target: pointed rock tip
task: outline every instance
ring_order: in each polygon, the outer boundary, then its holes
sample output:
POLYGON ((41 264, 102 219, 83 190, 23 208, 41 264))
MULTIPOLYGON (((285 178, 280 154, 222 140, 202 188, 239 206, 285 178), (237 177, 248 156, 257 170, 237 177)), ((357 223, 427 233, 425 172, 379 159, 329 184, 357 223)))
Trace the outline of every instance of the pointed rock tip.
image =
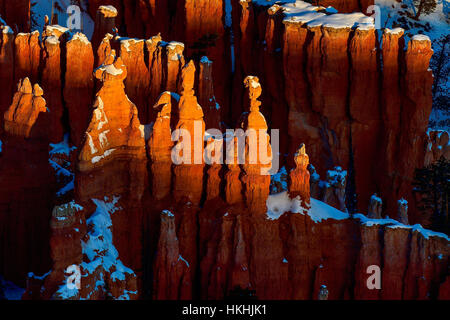
POLYGON ((42 88, 40 87, 38 83, 36 83, 33 88, 33 94, 36 98, 37 97, 43 96, 44 93, 42 88))
POLYGON ((26 77, 21 81, 19 82, 18 91, 19 91, 26 94, 31 94, 32 92, 32 85, 28 77, 26 77))

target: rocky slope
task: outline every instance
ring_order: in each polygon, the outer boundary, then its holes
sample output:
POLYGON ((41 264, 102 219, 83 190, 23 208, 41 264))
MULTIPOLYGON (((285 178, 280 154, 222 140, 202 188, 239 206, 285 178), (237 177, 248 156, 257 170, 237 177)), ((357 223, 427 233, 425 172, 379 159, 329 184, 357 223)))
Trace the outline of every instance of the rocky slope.
POLYGON ((0 222, 0 274, 26 288, 25 299, 192 299, 222 299, 235 287, 254 290, 260 299, 317 299, 321 286, 326 285, 329 299, 430 299, 448 297, 449 237, 421 228, 410 185, 414 169, 448 155, 448 132, 426 132, 431 106, 432 76, 428 66, 432 51, 429 39, 419 35, 406 42, 402 30, 375 30, 372 19, 360 13, 340 14, 325 9, 328 4, 344 12, 358 11, 370 3, 325 1, 319 7, 302 1, 290 1, 282 6, 270 1, 199 1, 195 6, 189 1, 138 1, 126 6, 118 1, 89 1, 91 14, 97 20, 92 41, 63 27, 47 25, 42 33, 18 33, 2 25, 0 48, 0 110, 3 114, 0 139, 0 222), (223 133, 226 128, 259 130, 257 156, 252 154, 249 139, 244 141, 247 162, 238 162, 239 140, 223 133), (266 174, 278 152, 269 129, 280 129, 281 172, 271 177, 266 174), (382 290, 369 290, 366 284, 370 265, 381 266, 382 290), (81 277, 81 288, 68 290, 69 266, 78 266, 81 277), (186 143, 198 152, 184 154, 185 139, 176 139, 183 130, 198 138, 186 143), (222 149, 231 160, 225 164, 217 157, 222 149), (367 212, 377 220, 347 211, 347 206, 357 212, 367 212), (381 207, 372 194, 379 194, 386 206, 381 207), (173 161, 172 147, 184 161, 173 161), (398 205, 401 198, 408 200, 409 208, 398 205), (407 224, 381 218, 387 215, 407 224), (355 192, 358 200, 355 208, 352 203, 355 192), (19 83, 17 93, 12 83, 19 83))

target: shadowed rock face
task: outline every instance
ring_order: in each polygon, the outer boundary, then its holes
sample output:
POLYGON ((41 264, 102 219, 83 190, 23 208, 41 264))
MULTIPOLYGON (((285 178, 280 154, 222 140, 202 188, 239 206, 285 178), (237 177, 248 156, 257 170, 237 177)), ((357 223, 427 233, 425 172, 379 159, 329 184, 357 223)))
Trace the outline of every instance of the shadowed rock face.
POLYGON ((1 210, 0 227, 1 258, 0 271, 5 277, 25 286, 26 274, 31 270, 41 273, 47 272, 51 262, 49 249, 51 208, 54 202, 53 195, 55 184, 48 156, 51 119, 46 106, 46 101, 43 97, 44 92, 38 84, 32 85, 29 79, 25 78, 19 82, 12 103, 4 115, 4 133, 2 137, 2 151, 0 155, 0 206, 1 210))
MULTIPOLYGON (((325 14, 322 9, 301 1, 283 5, 259 1, 137 1, 89 1, 91 15, 97 18, 92 43, 81 34, 73 34, 61 26, 46 26, 41 41, 37 32, 18 34, 2 25, 0 47, 1 110, 0 156, 0 274, 27 286, 26 299, 138 299, 223 299, 235 288, 255 290, 259 299, 423 299, 448 297, 448 237, 381 217, 388 215, 406 224, 419 222, 411 192, 411 181, 414 169, 448 156, 448 133, 426 131, 431 106, 430 41, 423 37, 414 37, 406 45, 402 30, 383 30, 381 47, 370 19, 361 14, 325 14), (246 162, 237 163, 238 139, 207 134, 205 141, 188 143, 198 154, 211 153, 217 143, 231 141, 230 146, 222 145, 225 155, 234 148, 234 162, 209 164, 190 155, 190 164, 173 164, 172 148, 182 142, 171 137, 177 128, 202 135, 210 128, 233 128, 261 130, 256 150, 270 156, 273 152, 268 134, 270 129, 280 129, 280 161, 286 167, 280 194, 271 194, 271 176, 260 174, 271 167, 258 152, 255 163, 250 163, 250 140, 245 141, 246 162), (70 297, 64 290, 69 265, 81 265, 82 289, 70 297), (382 291, 367 289, 367 267, 379 264, 382 274, 382 291), (357 209, 375 219, 348 215, 345 203, 357 192, 357 209), (75 186, 62 196, 55 178, 61 174, 75 186), (68 150, 49 155, 49 143, 62 142, 64 133, 68 150), (18 89, 14 95, 14 83, 25 77, 18 89), (45 277, 25 276, 30 270, 45 277)), ((330 5, 343 12, 361 11, 371 4, 367 1, 318 1, 323 7, 330 5)))
POLYGON ((29 32, 31 27, 30 18, 30 1, 26 0, 19 0, 15 1, 1 0, 0 3, 0 14, 3 20, 8 21, 6 22, 16 30, 23 32, 29 32))

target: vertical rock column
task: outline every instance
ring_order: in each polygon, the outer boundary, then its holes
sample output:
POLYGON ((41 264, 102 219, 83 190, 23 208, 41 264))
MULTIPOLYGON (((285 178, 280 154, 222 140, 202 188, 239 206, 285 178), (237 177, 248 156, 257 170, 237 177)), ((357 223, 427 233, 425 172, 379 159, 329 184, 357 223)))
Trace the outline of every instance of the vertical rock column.
MULTIPOLYGON (((45 278, 44 285, 39 293, 41 299, 63 299, 58 294, 54 295, 60 286, 67 286, 65 273, 71 265, 80 268, 83 259, 81 239, 86 233, 86 224, 84 216, 82 212, 82 208, 74 202, 70 202, 62 205, 56 206, 53 210, 50 225, 52 231, 52 235, 50 240, 51 254, 53 264, 51 272, 48 277, 45 278)), ((80 283, 81 286, 86 285, 86 283, 80 283)))
POLYGON ((96 13, 96 17, 94 33, 92 37, 92 43, 95 51, 104 37, 108 33, 112 34, 114 29, 116 26, 116 20, 118 13, 117 9, 113 6, 109 5, 109 6, 99 6, 96 13))
POLYGON ((355 175, 356 192, 358 196, 358 208, 361 212, 366 209, 368 204, 367 199, 374 191, 374 173, 378 172, 373 169, 377 163, 376 158, 379 151, 375 146, 379 145, 378 142, 381 121, 380 120, 381 115, 379 101, 379 68, 377 60, 377 46, 375 29, 358 27, 354 32, 350 43, 349 50, 351 58, 350 89, 350 93, 349 110, 352 121, 351 126, 351 135, 353 159, 353 167, 355 175))
POLYGON ((148 106, 149 84, 150 79, 149 76, 149 72, 145 62, 144 51, 144 40, 128 39, 120 39, 120 56, 127 67, 128 77, 125 82, 126 86, 126 93, 137 106, 140 119, 142 123, 148 123, 148 106))
POLYGON ((243 167, 245 175, 241 178, 245 185, 245 198, 248 209, 252 213, 266 213, 266 201, 269 194, 270 178, 267 171, 271 168, 272 152, 270 142, 270 138, 267 132, 268 127, 264 117, 259 110, 261 102, 257 100, 263 91, 257 77, 248 76, 244 82, 247 93, 246 97, 249 113, 244 113, 240 123, 241 128, 246 131, 245 150, 245 163, 243 167))
MULTIPOLYGON (((238 205, 243 203, 243 185, 240 179, 241 173, 241 169, 238 163, 238 137, 228 137, 228 139, 233 139, 233 143, 230 143, 230 148, 232 148, 233 152, 234 159, 231 163, 227 163, 227 171, 225 175, 225 198, 226 202, 230 205, 238 205)), ((231 150, 227 150, 227 155, 229 151, 231 150)))
MULTIPOLYGON (((174 192, 173 196, 178 200, 187 199, 195 205, 199 204, 201 197, 203 188, 204 152, 204 142, 205 124, 203 120, 203 112, 202 108, 198 103, 193 91, 195 75, 195 66, 192 60, 182 69, 181 95, 179 103, 179 120, 177 124, 176 129, 184 130, 190 137, 190 143, 186 140, 178 141, 177 146, 185 144, 186 148, 190 147, 190 156, 183 153, 182 156, 188 163, 174 166, 175 179, 174 192)), ((187 139, 187 137, 182 137, 182 139, 187 139)), ((182 152, 187 152, 185 148, 182 152)))
POLYGON ((403 29, 397 28, 392 30, 386 28, 383 32, 382 41, 382 56, 383 62, 381 106, 382 116, 382 133, 380 137, 382 140, 382 145, 385 146, 385 152, 379 153, 379 165, 377 170, 378 174, 376 181, 379 188, 383 196, 386 200, 387 210, 389 211, 393 210, 396 198, 392 191, 398 188, 400 180, 397 170, 397 162, 399 149, 399 140, 401 133, 400 122, 400 118, 402 106, 400 82, 401 72, 402 67, 399 63, 403 57, 404 40, 403 36, 404 32, 403 29), (384 186, 389 186, 388 190, 382 190, 384 186))
MULTIPOLYGON (((164 75, 163 70, 163 51, 162 40, 161 35, 157 35, 152 37, 146 41, 146 51, 148 55, 147 59, 148 63, 149 75, 150 79, 149 84, 149 101, 150 105, 156 102, 160 94, 163 89, 163 79, 164 75)), ((149 117, 152 122, 155 118, 155 114, 151 113, 150 112, 149 117)))
POLYGON ((309 96, 310 87, 308 81, 305 64, 307 57, 306 47, 308 38, 308 30, 305 25, 312 17, 319 17, 323 15, 321 12, 303 17, 286 17, 283 22, 285 26, 283 37, 283 66, 285 86, 284 86, 286 102, 289 108, 288 115, 288 132, 290 140, 290 152, 294 152, 296 147, 302 142, 309 146, 309 153, 313 159, 321 159, 321 138, 318 126, 319 120, 316 113, 311 109, 311 102, 309 96))
POLYGON ((305 146, 306 145, 302 144, 296 154, 294 159, 297 166, 289 173, 289 193, 292 198, 299 196, 302 202, 302 205, 306 208, 310 208, 310 174, 307 169, 309 162, 309 158, 305 150, 305 146))
MULTIPOLYGON (((8 108, 11 102, 11 98, 14 93, 14 38, 14 34, 12 30, 9 26, 0 26, 0 39, 1 37, 0 46, 0 80, 2 84, 2 89, 0 93, 0 115, 2 115, 8 108)), ((0 133, 3 129, 3 125, 1 125, 0 133)))
POLYGON ((157 252, 154 265, 153 298, 157 300, 168 300, 191 299, 190 291, 192 286, 189 269, 189 264, 180 253, 179 241, 177 235, 175 227, 175 217, 170 211, 164 210, 161 214, 161 226, 157 252))
POLYGON ((14 96, 12 103, 4 115, 5 134, 2 138, 2 152, 0 160, 0 213, 0 273, 7 278, 23 286, 28 272, 34 272, 40 274, 47 272, 51 266, 49 247, 45 245, 50 240, 50 231, 49 222, 53 205, 54 190, 55 186, 54 182, 53 171, 48 161, 50 121, 42 89, 36 83, 33 88, 27 77, 18 84, 18 91, 14 96))
POLYGON ((29 32, 31 27, 30 22, 30 1, 26 0, 18 0, 14 1, 4 0, 0 0, 0 14, 5 21, 20 32, 29 32))
MULTIPOLYGON (((431 48, 431 41, 427 36, 421 35, 416 35, 409 41, 407 50, 405 54, 405 63, 404 76, 402 80, 402 108, 400 122, 402 124, 398 158, 403 160, 398 165, 398 169, 401 179, 400 187, 394 201, 402 197, 411 203, 412 197, 411 193, 412 189, 411 184, 415 169, 423 166, 425 154, 424 149, 427 140, 426 133, 427 128, 432 105, 432 91, 433 77, 431 69, 429 69, 429 62, 433 52, 431 48)), ((410 220, 414 223, 418 218, 417 213, 411 207, 410 214, 410 220)), ((395 201, 392 207, 395 208, 395 201)))
POLYGON ((15 82, 16 82, 28 76, 33 83, 39 80, 39 69, 41 54, 41 46, 39 36, 39 31, 34 31, 31 33, 20 33, 16 36, 15 41, 15 58, 14 62, 15 66, 14 74, 15 78, 15 82))
POLYGON ((213 62, 205 56, 201 58, 199 65, 200 65, 199 73, 198 86, 198 92, 199 102, 203 109, 205 114, 205 121, 207 129, 211 128, 220 129, 221 127, 220 105, 217 103, 216 98, 214 92, 214 84, 212 75, 213 67, 213 62))
POLYGON ((150 169, 151 167, 152 194, 158 201, 169 195, 171 187, 172 174, 171 170, 172 166, 171 153, 173 145, 171 138, 171 129, 170 125, 171 119, 171 111, 175 102, 170 92, 164 92, 159 98, 157 102, 153 108, 159 110, 157 117, 153 126, 151 136, 148 142, 148 152, 151 162, 150 169))
POLYGON ((185 65, 185 60, 183 55, 184 49, 184 44, 179 42, 172 41, 167 43, 165 47, 166 48, 165 57, 165 64, 167 65, 165 73, 165 79, 166 81, 165 86, 165 90, 180 93, 179 89, 183 88, 178 86, 182 80, 182 70, 185 65))
POLYGON ((62 70, 61 61, 60 37, 56 35, 50 35, 45 37, 44 44, 43 65, 44 65, 42 73, 42 85, 47 97, 47 106, 50 112, 51 122, 51 142, 58 142, 62 141, 64 132, 63 123, 63 116, 64 110, 62 101, 62 91, 61 74, 62 70))
POLYGON ((128 98, 125 93, 123 81, 127 76, 127 69, 120 57, 116 59, 114 49, 103 65, 96 69, 94 75, 102 82, 102 86, 97 94, 90 122, 80 152, 75 181, 76 197, 84 207, 89 208, 91 198, 102 199, 106 197, 119 197, 118 210, 111 215, 113 242, 119 253, 121 259, 126 266, 134 270, 139 277, 141 272, 142 260, 141 242, 142 226, 142 209, 141 199, 147 184, 147 167, 144 131, 139 121, 137 108, 128 98))
POLYGON ((349 72, 348 45, 351 29, 349 25, 329 23, 325 25, 318 19, 307 24, 312 38, 307 49, 307 57, 308 61, 307 68, 308 79, 311 86, 312 109, 321 115, 320 127, 321 131, 322 156, 321 167, 317 166, 319 172, 323 172, 323 165, 326 169, 338 165, 348 168, 349 160, 349 128, 347 116, 347 98, 349 86, 349 72))
POLYGON ((77 33, 70 40, 65 43, 66 47, 64 59, 65 63, 65 80, 63 92, 65 104, 68 112, 70 128, 71 140, 76 146, 80 146, 89 122, 90 108, 93 96, 93 89, 94 83, 92 73, 94 66, 94 57, 92 45, 83 34, 77 33))

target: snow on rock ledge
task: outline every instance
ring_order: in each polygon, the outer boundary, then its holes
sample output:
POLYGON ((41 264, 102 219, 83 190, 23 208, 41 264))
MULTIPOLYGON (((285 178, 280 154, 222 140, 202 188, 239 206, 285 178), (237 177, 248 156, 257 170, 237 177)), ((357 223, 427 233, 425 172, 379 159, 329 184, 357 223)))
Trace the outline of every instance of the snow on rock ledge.
MULTIPOLYGON (((335 208, 319 200, 311 198, 311 207, 308 211, 302 207, 302 202, 299 197, 291 199, 287 191, 268 196, 266 203, 268 209, 266 214, 268 220, 277 220, 285 213, 289 212, 295 214, 307 214, 316 224, 328 219, 341 220, 349 219, 350 215, 335 208)), ((406 225, 390 218, 380 219, 371 219, 362 214, 355 214, 352 218, 359 220, 362 225, 369 227, 376 225, 383 225, 389 228, 400 228, 409 229, 421 233, 425 239, 429 239, 431 237, 440 237, 450 242, 450 238, 444 234, 423 228, 420 224, 410 225, 406 225)))
POLYGON ((343 220, 350 217, 348 213, 345 213, 332 207, 321 201, 311 198, 311 208, 308 210, 302 207, 302 200, 298 197, 291 199, 287 191, 268 196, 266 203, 268 209, 267 214, 267 218, 271 220, 275 220, 282 216, 286 212, 305 214, 306 213, 315 223, 319 223, 323 220, 331 219, 338 220, 343 220))

